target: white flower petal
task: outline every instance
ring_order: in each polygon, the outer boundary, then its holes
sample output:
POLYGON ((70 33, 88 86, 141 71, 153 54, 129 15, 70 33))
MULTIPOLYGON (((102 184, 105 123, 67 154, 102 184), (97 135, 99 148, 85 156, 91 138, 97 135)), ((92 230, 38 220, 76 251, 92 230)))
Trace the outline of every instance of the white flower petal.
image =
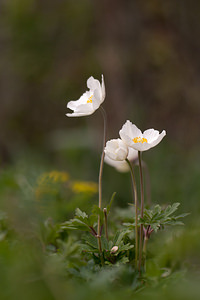
POLYGON ((88 104, 83 104, 78 106, 74 112, 81 113, 93 113, 94 111, 92 103, 86 103, 88 104))
POLYGON ((71 101, 67 104, 67 108, 73 110, 73 113, 67 113, 66 115, 70 117, 81 116, 86 116, 91 114, 96 110, 97 110, 105 98, 105 87, 103 79, 103 74, 102 77, 102 84, 96 79, 95 79, 91 76, 87 81, 87 85, 90 91, 86 91, 79 99, 75 101, 71 101))
POLYGON ((71 101, 67 103, 67 108, 68 108, 72 110, 76 109, 77 105, 78 105, 77 102, 78 101, 71 101))
POLYGON ((104 150, 106 155, 112 160, 116 161, 117 160, 117 156, 116 153, 113 152, 108 150, 109 149, 106 149, 104 150))
POLYGON ((145 151, 151 148, 152 147, 151 144, 144 142, 146 143, 133 143, 132 147, 134 147, 132 148, 138 151, 145 151))
POLYGON ((120 139, 113 139, 109 141, 107 141, 106 145, 105 150, 104 150, 108 157, 109 157, 114 160, 121 161, 126 159, 128 155, 128 148, 126 144, 120 139))
POLYGON ((150 143, 156 140, 159 136, 159 131, 157 130, 151 129, 149 129, 145 131, 144 130, 143 137, 147 139, 148 143, 150 143))
POLYGON ((74 113, 71 113, 65 114, 69 117, 83 116, 90 115, 94 112, 93 105, 90 103, 86 103, 88 104, 82 104, 73 109, 74 111, 74 113))
POLYGON ((158 130, 150 129, 146 130, 142 135, 142 132, 133 124, 128 120, 123 126, 121 130, 120 129, 119 134, 121 138, 129 147, 134 149, 138 151, 145 151, 157 145, 163 138, 166 134, 164 130, 160 135, 158 130), (138 138, 135 140, 133 139, 138 138))
POLYGON ((100 106, 101 102, 101 91, 96 89, 94 92, 93 102, 92 100, 92 102, 95 110, 100 106))
POLYGON ((121 138, 128 146, 132 146, 133 142, 132 140, 136 137, 140 137, 142 136, 142 132, 133 124, 132 124, 128 119, 124 125, 123 124, 121 131, 120 129, 119 134, 121 138))
POLYGON ((133 161, 137 159, 138 159, 138 151, 130 147, 129 147, 128 151, 129 149, 128 153, 128 157, 127 157, 129 161, 133 161))
POLYGON ((124 143, 125 143, 129 146, 131 146, 132 142, 132 139, 126 134, 122 131, 120 130, 119 134, 121 139, 122 139, 124 143))
POLYGON ((72 110, 76 109, 79 106, 83 104, 87 104, 88 99, 92 96, 92 92, 88 91, 87 91, 77 100, 76 100, 68 102, 67 107, 68 108, 72 110))
POLYGON ((95 80, 93 76, 91 76, 87 81, 87 86, 90 90, 94 91, 96 89, 100 90, 101 88, 100 83, 96 78, 95 80))
POLYGON ((83 116, 90 115, 94 112, 93 111, 90 113, 85 114, 87 113, 67 113, 66 116, 71 117, 79 117, 83 116))
POLYGON ((116 150, 118 147, 118 143, 117 139, 112 139, 108 141, 107 140, 106 147, 107 149, 112 150, 116 150))
POLYGON ((124 125, 123 124, 122 130, 133 139, 133 138, 141 136, 142 134, 141 130, 137 128, 137 126, 133 124, 128 119, 124 125))
POLYGON ((153 147, 160 143, 162 139, 163 139, 166 134, 166 132, 164 129, 161 134, 159 134, 158 138, 151 143, 151 147, 153 147))
POLYGON ((104 77, 102 73, 102 82, 101 86, 102 94, 102 98, 101 102, 103 102, 105 98, 106 94, 105 89, 104 77))
MULTIPOLYGON (((153 129, 150 129, 149 132, 147 133, 145 138, 147 138, 148 142, 138 143, 134 143, 133 148, 139 151, 144 151, 148 150, 153 147, 160 143, 160 142, 166 134, 166 132, 164 129, 161 134, 156 130, 152 131, 153 129), (149 135, 147 134, 151 132, 150 131, 151 130, 152 135, 149 135), (154 141, 151 141, 152 140, 154 141)), ((147 129, 146 133, 148 131, 147 129)))
POLYGON ((129 170, 129 166, 127 162, 125 161, 114 161, 116 164, 115 169, 116 167, 117 171, 122 172, 128 172, 129 170))
POLYGON ((127 172, 129 171, 129 167, 126 161, 117 161, 110 158, 109 158, 107 154, 105 154, 104 161, 109 165, 115 168, 116 168, 117 171, 122 172, 127 172))
POLYGON ((79 105, 84 104, 85 101, 86 103, 86 93, 84 93, 80 98, 80 99, 73 101, 68 102, 67 107, 68 108, 72 110, 75 110, 79 105))
MULTIPOLYGON (((126 172, 130 171, 128 163, 124 160, 120 161, 115 160, 115 159, 114 155, 112 160, 106 153, 105 156, 104 161, 109 165, 113 167, 118 171, 121 172, 126 172)), ((138 157, 138 151, 137 151, 132 148, 128 148, 128 157, 127 157, 129 161, 133 161, 137 159, 138 157)))
POLYGON ((119 148, 116 150, 116 154, 118 158, 118 160, 120 160, 121 161, 126 159, 127 157, 128 152, 127 149, 119 148))
MULTIPOLYGON (((116 168, 117 171, 122 172, 128 172, 129 170, 129 166, 126 161, 127 160, 116 160, 116 158, 119 158, 119 152, 115 150, 117 150, 119 144, 119 142, 121 146, 124 147, 124 144, 120 139, 116 139, 118 140, 112 140, 107 142, 105 150, 105 156, 104 161, 111 166, 115 168, 116 168), (110 155, 113 150, 117 152, 117 157, 115 153, 109 157, 107 153, 110 152, 110 155), (122 142, 122 144, 120 143, 122 142)), ((129 161, 133 161, 137 159, 138 157, 138 151, 134 150, 134 149, 129 147, 128 150, 128 155, 127 157, 129 161)), ((125 148, 126 150, 126 145, 125 148)))

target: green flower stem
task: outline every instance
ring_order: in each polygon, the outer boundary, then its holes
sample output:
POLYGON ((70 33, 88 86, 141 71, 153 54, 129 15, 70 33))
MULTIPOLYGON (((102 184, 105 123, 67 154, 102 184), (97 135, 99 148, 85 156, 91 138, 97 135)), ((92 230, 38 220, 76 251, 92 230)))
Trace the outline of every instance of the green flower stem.
MULTIPOLYGON (((143 177, 142 167, 141 158, 141 153, 139 150, 138 152, 139 165, 140 179, 140 184, 141 200, 141 218, 143 218, 144 206, 144 194, 143 177)), ((139 254, 139 272, 141 272, 142 259, 143 249, 143 224, 141 224, 140 227, 140 237, 139 254)))
POLYGON ((145 182, 146 196, 148 206, 151 206, 151 185, 149 171, 147 164, 143 161, 142 160, 142 165, 145 175, 144 173, 145 179, 144 178, 145 182))
POLYGON ((107 213, 107 209, 105 208, 103 209, 104 217, 105 229, 105 233, 107 241, 109 240, 108 233, 108 222, 107 213))
MULTIPOLYGON (((106 134, 107 122, 106 113, 104 109, 100 105, 100 110, 102 114, 104 123, 104 127, 103 142, 103 146, 101 158, 99 173, 99 206, 100 210, 102 206, 102 178, 103 170, 104 158, 105 154, 104 150, 106 143, 106 134)), ((98 217, 98 245, 100 254, 100 256, 102 251, 101 242, 101 225, 100 214, 98 217)))
POLYGON ((147 247, 148 237, 145 237, 144 240, 143 251, 145 258, 146 256, 147 247))
MULTIPOLYGON (((144 179, 146 184, 145 183, 146 187, 145 187, 146 189, 146 197, 148 206, 151 206, 152 202, 151 204, 151 185, 149 171, 147 164, 142 160, 142 166, 144 174, 145 179, 144 177, 144 179)), ((135 164, 135 165, 139 166, 139 162, 138 160, 135 164)))
POLYGON ((130 162, 127 158, 126 160, 129 166, 131 175, 132 183, 132 187, 134 196, 135 206, 135 268, 137 269, 138 252, 138 213, 137 202, 138 204, 137 197, 137 189, 135 177, 132 164, 130 162))
POLYGON ((147 236, 145 236, 144 241, 143 249, 144 261, 143 260, 144 267, 144 271, 146 268, 146 258, 147 248, 147 244, 148 240, 149 240, 147 236))
POLYGON ((101 246, 101 236, 99 235, 97 235, 98 243, 99 251, 101 256, 102 249, 101 246))

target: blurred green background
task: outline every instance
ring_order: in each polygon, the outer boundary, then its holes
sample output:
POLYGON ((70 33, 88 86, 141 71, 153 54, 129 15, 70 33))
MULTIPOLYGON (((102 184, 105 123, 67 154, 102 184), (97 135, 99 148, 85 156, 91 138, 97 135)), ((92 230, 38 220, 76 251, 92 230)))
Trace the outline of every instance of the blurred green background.
MULTIPOLYGON (((32 223, 37 214, 33 209, 33 196, 40 174, 54 170, 68 173, 73 180, 98 182, 98 170, 101 151, 102 130, 103 126, 101 115, 98 110, 92 116, 79 118, 67 118, 67 101, 78 99, 86 89, 86 79, 92 75, 98 79, 104 74, 106 89, 106 98, 103 106, 108 114, 108 139, 118 137, 119 130, 128 118, 143 130, 150 128, 167 131, 167 135, 159 146, 143 154, 144 159, 148 165, 151 179, 152 202, 162 204, 180 202, 182 211, 191 213, 186 221, 187 233, 181 248, 187 248, 186 253, 181 254, 177 245, 177 256, 182 255, 188 262, 188 269, 195 267, 194 275, 200 271, 199 245, 200 179, 200 136, 199 132, 200 122, 199 114, 200 110, 200 53, 200 3, 196 1, 176 0, 129 1, 112 0, 108 1, 78 0, 41 1, 31 0, 0 0, 0 184, 0 209, 8 213, 11 223, 23 240, 25 235, 24 228, 32 230, 32 223), (188 248, 187 235, 192 246, 188 248)), ((117 173, 111 166, 104 166, 103 191, 104 204, 108 201, 113 191, 117 191, 116 204, 124 207, 131 201, 130 181, 129 174, 117 173)), ((41 287, 37 284, 32 290, 43 299, 66 299, 55 290, 46 293, 53 279, 42 273, 46 280, 41 287)), ((6 258, 7 246, 3 245, 1 249, 3 264, 6 265, 5 256, 10 267, 5 273, 8 279, 5 284, 6 288, 16 280, 12 276, 12 252, 6 258)), ((97 196, 92 195, 89 204, 82 195, 75 198, 81 209, 89 208, 91 204, 97 204, 97 196)), ((71 203, 62 218, 72 215, 74 207, 71 203)), ((36 254, 34 249, 28 260, 33 263, 36 254)), ((14 263, 16 269, 13 274, 19 274, 16 257, 14 263)), ((57 197, 63 199, 66 192, 65 188, 57 197)), ((48 214, 42 217, 52 217, 48 214)), ((18 255, 21 250, 21 245, 18 250, 18 255)), ((10 296, 5 293, 5 299, 10 296)))

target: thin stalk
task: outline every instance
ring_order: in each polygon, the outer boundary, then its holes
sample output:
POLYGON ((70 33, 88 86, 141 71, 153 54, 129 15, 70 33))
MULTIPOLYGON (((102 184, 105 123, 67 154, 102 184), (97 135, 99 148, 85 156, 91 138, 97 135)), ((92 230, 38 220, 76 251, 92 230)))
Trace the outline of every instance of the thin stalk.
POLYGON ((147 247, 148 237, 145 237, 144 239, 143 252, 145 257, 146 257, 147 247))
POLYGON ((143 161, 142 162, 143 169, 145 173, 145 185, 147 201, 148 206, 151 206, 151 185, 149 171, 147 164, 143 161))
POLYGON ((108 233, 108 222, 107 213, 107 209, 105 208, 103 209, 104 217, 105 231, 105 233, 107 241, 109 240, 108 233))
POLYGON ((127 158, 126 160, 129 166, 131 175, 132 183, 132 187, 134 196, 135 206, 135 268, 137 269, 138 252, 138 213, 137 202, 138 204, 137 195, 137 189, 136 182, 134 174, 133 167, 129 160, 127 158))
MULTIPOLYGON (((143 168, 145 184, 146 196, 148 206, 151 206, 151 187, 150 176, 148 167, 146 163, 142 159, 142 168, 143 168)), ((138 160, 135 164, 135 165, 139 166, 139 162, 138 160)))
MULTIPOLYGON (((141 200, 141 218, 143 218, 144 206, 144 194, 143 177, 142 166, 141 157, 141 153, 139 150, 138 152, 139 166, 140 180, 140 184, 141 200)), ((142 259, 143 247, 143 224, 141 224, 140 227, 140 237, 139 254, 139 272, 141 272, 142 259)))
POLYGON ((143 251, 144 259, 143 263, 144 265, 144 271, 146 268, 146 258, 147 248, 147 244, 148 240, 149 240, 147 236, 145 236, 144 239, 143 251))
MULTIPOLYGON (((103 170, 104 158, 105 154, 104 150, 106 143, 106 134, 107 122, 106 113, 104 109, 100 105, 100 110, 102 114, 104 123, 104 127, 103 142, 103 147, 101 157, 99 173, 99 206, 100 210, 102 206, 102 178, 103 170)), ((101 227, 100 214, 98 217, 98 232, 97 230, 98 236, 98 246, 100 254, 100 256, 102 252, 101 241, 101 227)))

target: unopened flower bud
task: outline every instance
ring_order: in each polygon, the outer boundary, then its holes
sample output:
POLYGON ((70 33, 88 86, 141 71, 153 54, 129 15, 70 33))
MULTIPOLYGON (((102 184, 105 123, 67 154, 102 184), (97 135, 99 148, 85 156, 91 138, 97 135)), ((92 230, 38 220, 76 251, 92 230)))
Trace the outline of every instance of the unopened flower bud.
POLYGON ((110 252, 113 254, 115 254, 118 250, 118 246, 114 246, 114 248, 113 246, 110 252))

